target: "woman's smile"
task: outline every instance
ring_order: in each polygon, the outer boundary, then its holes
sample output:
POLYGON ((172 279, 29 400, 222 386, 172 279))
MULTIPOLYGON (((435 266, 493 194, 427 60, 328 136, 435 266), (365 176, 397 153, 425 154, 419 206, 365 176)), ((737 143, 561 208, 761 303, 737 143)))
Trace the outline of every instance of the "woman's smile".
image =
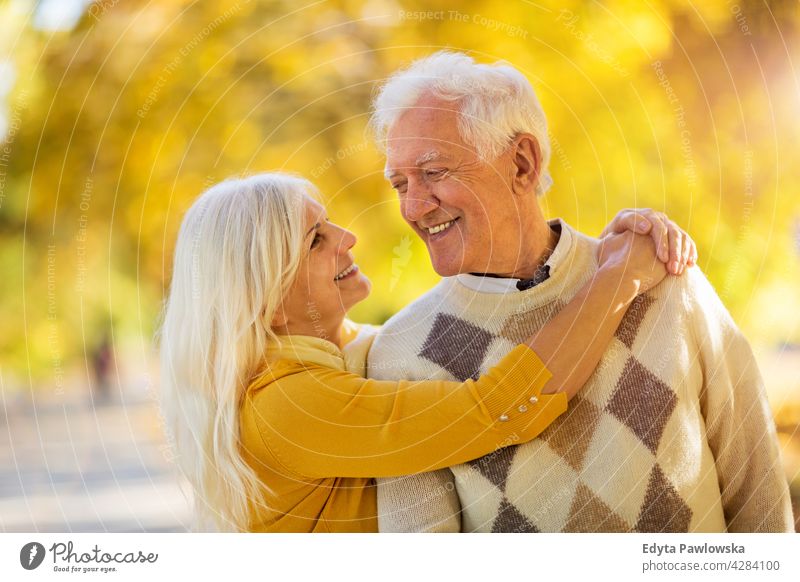
POLYGON ((354 262, 334 277, 334 281, 338 282, 342 280, 351 278, 359 272, 358 266, 354 262))

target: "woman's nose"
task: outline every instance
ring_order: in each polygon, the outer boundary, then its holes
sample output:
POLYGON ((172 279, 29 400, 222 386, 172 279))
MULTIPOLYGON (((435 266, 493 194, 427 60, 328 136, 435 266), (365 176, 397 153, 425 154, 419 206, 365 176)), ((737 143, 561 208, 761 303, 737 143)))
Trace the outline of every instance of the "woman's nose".
POLYGON ((345 253, 351 249, 355 245, 357 241, 357 237, 353 233, 346 229, 342 229, 342 235, 340 240, 339 251, 341 253, 345 253))

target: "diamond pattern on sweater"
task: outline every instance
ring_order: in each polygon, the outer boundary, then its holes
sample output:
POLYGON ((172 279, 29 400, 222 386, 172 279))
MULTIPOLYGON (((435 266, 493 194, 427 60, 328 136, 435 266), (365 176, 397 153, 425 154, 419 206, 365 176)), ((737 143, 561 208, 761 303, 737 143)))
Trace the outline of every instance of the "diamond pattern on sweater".
MULTIPOLYGON (((540 531, 560 531, 569 518, 569 511, 577 485, 581 481, 578 473, 546 443, 538 438, 531 442, 515 447, 516 454, 510 469, 503 497, 510 501, 540 531)), ((480 491, 470 491, 465 505, 471 506, 480 501, 480 491)), ((492 518, 482 514, 482 520, 491 523, 492 518)), ((455 469, 456 479, 461 474, 455 469)), ((459 492, 465 489, 459 486, 459 492)))
POLYGON ((478 459, 470 461, 466 464, 472 468, 477 470, 496 486, 499 490, 504 491, 509 472, 510 467, 515 455, 516 447, 510 446, 495 451, 478 459))
POLYGON ((570 511, 570 517, 563 531, 570 533, 615 532, 629 532, 631 529, 624 519, 618 515, 604 502, 599 498, 584 483, 579 483, 570 511))
POLYGON ((557 301, 547 305, 529 310, 512 314, 503 324, 500 331, 500 336, 508 339, 515 344, 523 343, 532 335, 537 332, 556 314, 563 309, 565 303, 557 301))
POLYGON ((646 495, 650 472, 657 459, 635 434, 612 414, 604 411, 591 444, 587 453, 583 468, 578 479, 589 487, 594 494, 602 500, 630 525, 631 529, 637 521, 646 495))
POLYGON ((504 498, 497 512, 497 516, 492 525, 491 533, 539 533, 539 531, 516 507, 504 498))
POLYGON ((462 382, 470 379, 477 380, 479 376, 480 365, 484 358, 489 346, 494 338, 492 334, 472 324, 457 317, 443 313, 439 313, 418 355, 438 365, 449 372, 457 379, 462 382))
POLYGON ((658 532, 681 533, 688 531, 692 516, 692 511, 663 473, 660 467, 657 463, 651 473, 647 491, 636 527, 637 532, 658 532))
MULTIPOLYGON (((714 299, 712 290, 697 271, 679 279, 669 278, 632 305, 597 370, 580 395, 601 412, 596 428, 587 433, 588 450, 580 451, 581 422, 577 410, 573 419, 566 418, 575 405, 537 440, 517 446, 502 491, 479 470, 465 464, 452 467, 462 505, 462 526, 468 531, 505 531, 517 529, 526 521, 540 531, 614 530, 620 523, 604 512, 607 507, 633 531, 723 530, 726 526, 724 511, 731 501, 721 499, 716 479, 706 479, 707 471, 721 470, 705 446, 709 439, 697 399, 695 378, 687 378, 687 373, 707 373, 704 363, 697 361, 694 336, 685 332, 694 317, 686 311, 686 300, 714 299), (688 466, 703 472, 685 473, 688 466), (509 518, 498 520, 502 512, 509 518)), ((447 278, 435 289, 386 330, 391 341, 383 342, 381 355, 386 361, 402 358, 419 363, 410 371, 443 379, 452 378, 452 373, 417 356, 439 313, 453 313, 496 337, 482 359, 477 358, 461 377, 469 376, 475 369, 485 370, 494 365, 507 349, 537 330, 556 313, 531 309, 525 292, 494 296, 466 289, 454 279, 447 278), (414 330, 408 341, 399 341, 401 329, 414 330)), ((562 235, 560 260, 554 264, 549 282, 533 290, 530 300, 555 302, 570 298, 595 271, 597 242, 578 235, 569 240, 574 247, 565 255, 562 235)), ((448 335, 439 341, 454 343, 458 355, 473 337, 448 335)), ((429 493, 407 490, 412 497, 429 493)), ((764 508, 765 519, 774 511, 764 508)))
POLYGON ((637 296, 635 300, 631 303, 616 332, 615 336, 626 345, 629 349, 632 348, 640 327, 645 318, 649 309, 657 301, 649 296, 645 294, 637 296))
POLYGON ((636 358, 630 357, 617 383, 615 391, 605 408, 627 426, 647 447, 655 455, 666 424, 677 403, 677 397, 671 389, 640 363, 636 358))
POLYGON ((603 413, 597 406, 577 394, 570 403, 568 411, 564 416, 541 433, 540 438, 546 441, 551 448, 568 462, 572 468, 579 472, 583 466, 586 454, 600 419, 603 413))

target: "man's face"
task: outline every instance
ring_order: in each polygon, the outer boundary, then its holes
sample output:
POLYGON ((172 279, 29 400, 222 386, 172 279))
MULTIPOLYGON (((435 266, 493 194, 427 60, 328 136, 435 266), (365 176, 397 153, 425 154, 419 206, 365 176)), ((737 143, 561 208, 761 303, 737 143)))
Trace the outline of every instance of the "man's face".
POLYGON ((386 175, 399 195, 403 217, 427 245, 434 269, 443 276, 474 272, 499 274, 513 271, 519 250, 520 214, 510 187, 513 170, 511 155, 507 152, 491 163, 482 161, 473 147, 466 144, 459 135, 457 104, 431 97, 425 97, 403 114, 388 133, 386 175))

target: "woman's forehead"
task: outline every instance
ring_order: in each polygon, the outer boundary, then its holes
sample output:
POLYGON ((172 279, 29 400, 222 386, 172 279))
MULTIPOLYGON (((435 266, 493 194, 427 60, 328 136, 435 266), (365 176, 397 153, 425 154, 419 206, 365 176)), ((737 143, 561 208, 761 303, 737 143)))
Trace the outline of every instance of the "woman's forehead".
POLYGON ((315 222, 324 221, 326 214, 326 208, 320 203, 309 196, 304 196, 305 215, 307 220, 315 222))

